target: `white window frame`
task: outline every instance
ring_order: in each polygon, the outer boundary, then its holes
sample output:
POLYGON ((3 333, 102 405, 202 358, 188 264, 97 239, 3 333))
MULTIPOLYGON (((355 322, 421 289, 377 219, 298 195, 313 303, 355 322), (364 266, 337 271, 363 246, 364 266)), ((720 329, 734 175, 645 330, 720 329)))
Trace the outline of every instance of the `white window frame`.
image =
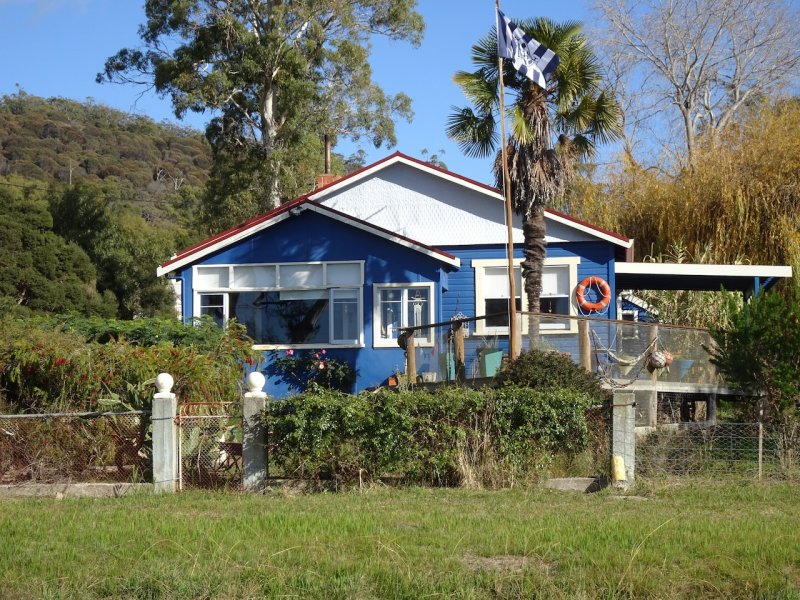
POLYGON ((350 261, 320 261, 265 263, 249 263, 196 265, 192 267, 193 316, 197 317, 201 316, 201 295, 208 294, 223 295, 224 309, 224 317, 226 321, 230 318, 229 307, 229 293, 264 291, 279 292, 309 290, 324 290, 328 292, 330 316, 328 343, 296 344, 254 344, 253 348, 257 350, 346 348, 364 348, 364 272, 365 260, 352 260, 350 261), (351 340, 334 340, 333 301, 336 290, 355 290, 357 294, 358 311, 358 338, 351 340), (293 285, 289 287, 280 287, 280 267, 314 266, 322 265, 322 285, 293 285), (239 287, 233 286, 234 267, 263 267, 275 269, 275 286, 239 287), (359 266, 359 277, 358 282, 343 284, 327 284, 327 266, 336 264, 351 264, 359 266), (198 287, 199 275, 204 268, 228 268, 228 287, 198 287))
MULTIPOLYGON (((398 348, 397 340, 392 338, 382 338, 381 330, 380 291, 387 289, 394 289, 401 288, 405 289, 424 288, 429 289, 428 323, 434 323, 435 308, 434 283, 430 282, 415 282, 413 283, 387 283, 373 284, 373 347, 380 348, 398 348)), ((432 347, 434 344, 434 336, 432 333, 429 341, 415 336, 415 346, 420 347, 432 347)), ((407 313, 405 302, 407 302, 407 298, 402 302, 404 303, 402 313, 403 319, 405 320, 407 313)), ((401 325, 404 327, 409 325, 401 325)))
MULTIPOLYGON (((553 257, 544 259, 543 267, 559 267, 568 268, 569 272, 569 316, 575 316, 579 314, 574 292, 578 282, 578 267, 581 262, 581 257, 553 257)), ((507 267, 508 263, 507 259, 473 259, 470 264, 474 270, 475 284, 475 305, 477 316, 485 305, 486 296, 484 290, 484 276, 486 268, 507 267)), ((577 319, 569 319, 569 326, 565 328, 559 327, 555 324, 540 323, 540 334, 552 334, 577 333, 577 319)), ((487 327, 484 319, 478 319, 475 324, 475 334, 487 336, 492 335, 508 335, 508 327, 487 327)), ((528 311, 527 298, 522 287, 517 292, 521 298, 521 311, 528 311)), ((515 258, 513 262, 514 270, 521 269, 522 258, 515 258)), ((522 331, 527 331, 527 318, 520 319, 522 331)))

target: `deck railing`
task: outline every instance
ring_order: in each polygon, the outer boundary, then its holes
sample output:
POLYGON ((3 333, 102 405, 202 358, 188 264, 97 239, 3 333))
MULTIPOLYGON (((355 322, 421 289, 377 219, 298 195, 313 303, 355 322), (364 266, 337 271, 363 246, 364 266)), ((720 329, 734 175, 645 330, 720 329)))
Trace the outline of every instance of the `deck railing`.
MULTIPOLYGON (((720 381, 707 349, 714 346, 709 330, 639 322, 525 312, 521 313, 519 334, 523 351, 535 347, 566 353, 578 364, 602 377, 609 387, 640 386, 646 382, 664 382, 714 386, 720 381), (538 324, 538 335, 528 335, 529 319, 538 324), (662 356, 669 363, 666 367, 650 369, 662 356)), ((498 373, 508 353, 508 328, 496 327, 506 315, 486 315, 402 329, 397 343, 406 350, 405 382, 462 382, 492 377, 498 373)))

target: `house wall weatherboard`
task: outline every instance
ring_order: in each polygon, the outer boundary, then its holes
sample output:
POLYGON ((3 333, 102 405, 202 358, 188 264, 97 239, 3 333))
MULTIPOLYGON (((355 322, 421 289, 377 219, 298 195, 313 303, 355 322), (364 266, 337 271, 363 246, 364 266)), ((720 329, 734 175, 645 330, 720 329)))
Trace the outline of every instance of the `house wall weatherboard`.
MULTIPOLYGON (((584 316, 596 319, 616 319, 616 305, 612 301, 605 312, 582 315, 577 308, 575 297, 575 285, 587 276, 597 276, 606 280, 611 288, 612 299, 616 293, 614 278, 614 246, 608 242, 597 241, 593 242, 576 242, 550 243, 547 247, 547 258, 555 262, 562 258, 566 261, 578 259, 576 280, 570 291, 570 301, 573 315, 584 316)), ((448 274, 448 286, 443 295, 441 304, 444 320, 448 320, 455 314, 460 312, 470 317, 483 315, 483 310, 476 308, 475 269, 472 265, 473 261, 496 259, 502 260, 506 258, 506 245, 494 245, 492 246, 446 246, 444 250, 458 257, 461 261, 461 267, 456 271, 448 274)), ((560 334, 554 332, 547 337, 547 342, 563 352, 570 352, 574 357, 578 357, 578 341, 576 333, 560 334)), ((487 342, 484 338, 495 337, 490 335, 476 335, 472 324, 472 335, 465 341, 465 353, 467 357, 475 357, 479 348, 487 342)), ((495 341, 498 347, 507 351, 507 336, 500 335, 495 341)), ((517 244, 515 248, 514 259, 523 259, 522 245, 517 244)), ((467 373, 474 371, 476 367, 467 364, 467 373)))
MULTIPOLYGON (((305 211, 224 249, 185 267, 178 273, 184 282, 183 316, 187 320, 199 313, 193 290, 193 267, 197 266, 334 261, 364 261, 364 285, 362 290, 363 332, 363 346, 356 348, 339 348, 327 345, 327 356, 352 363, 357 373, 355 391, 383 383, 398 367, 402 369, 404 362, 404 352, 398 347, 374 347, 373 331, 374 300, 373 286, 377 284, 396 283, 429 283, 433 285, 434 320, 442 319, 441 297, 443 288, 448 285, 447 265, 436 259, 381 237, 311 211, 305 211)), ((288 394, 288 389, 274 377, 268 377, 265 390, 272 396, 280 397, 288 394)), ((265 350, 267 370, 276 355, 285 350, 265 350)))

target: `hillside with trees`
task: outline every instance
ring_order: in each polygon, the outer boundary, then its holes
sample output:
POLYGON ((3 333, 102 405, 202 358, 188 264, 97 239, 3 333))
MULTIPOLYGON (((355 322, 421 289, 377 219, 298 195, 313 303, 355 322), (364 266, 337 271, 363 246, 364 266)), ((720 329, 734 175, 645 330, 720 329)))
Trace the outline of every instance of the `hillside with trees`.
POLYGON ((173 253, 198 238, 197 199, 205 186, 212 160, 210 149, 201 133, 167 123, 157 123, 148 117, 130 115, 89 101, 84 103, 62 98, 41 98, 22 92, 0 98, 0 250, 6 258, 0 262, 0 308, 40 312, 70 312, 127 318, 170 313, 173 300, 167 284, 155 278, 155 267, 173 253))
POLYGON ((22 92, 0 98, 0 176, 15 175, 48 184, 67 185, 85 182, 110 184, 116 191, 115 203, 138 214, 147 221, 176 220, 189 227, 197 192, 205 184, 212 162, 211 151, 201 132, 167 123, 157 123, 148 117, 132 115, 89 101, 83 103, 63 98, 42 98, 22 92))

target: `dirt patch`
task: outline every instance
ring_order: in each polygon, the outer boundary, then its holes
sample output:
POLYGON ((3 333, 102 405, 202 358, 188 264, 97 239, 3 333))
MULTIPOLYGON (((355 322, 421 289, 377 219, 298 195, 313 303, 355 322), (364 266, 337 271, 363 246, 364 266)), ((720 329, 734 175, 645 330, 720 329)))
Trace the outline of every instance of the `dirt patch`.
POLYGON ((501 574, 516 573, 528 569, 536 569, 546 574, 550 572, 553 567, 553 565, 537 557, 524 556, 520 555, 501 555, 489 557, 484 557, 467 554, 462 558, 462 562, 471 570, 476 571, 482 570, 487 571, 493 571, 501 574))

